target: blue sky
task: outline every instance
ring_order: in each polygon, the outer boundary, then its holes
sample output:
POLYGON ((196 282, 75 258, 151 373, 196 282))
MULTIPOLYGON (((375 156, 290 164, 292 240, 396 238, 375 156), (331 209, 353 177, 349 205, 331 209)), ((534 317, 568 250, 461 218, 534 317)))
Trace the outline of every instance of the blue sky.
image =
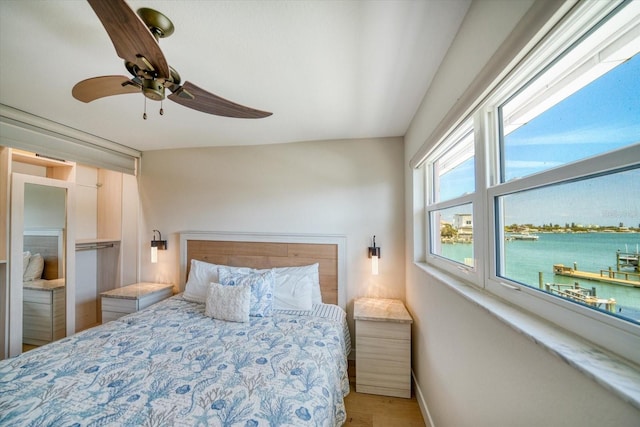
POLYGON ((505 138, 506 180, 522 176, 621 147, 640 142, 640 54, 622 64, 548 110, 527 124, 513 132, 505 138))
MULTIPOLYGON (((586 158, 618 148, 640 143, 640 54, 636 54, 633 58, 619 66, 508 135, 505 140, 506 180, 528 175, 577 160, 586 158)), ((640 226, 640 168, 618 174, 506 197, 505 223, 559 224, 572 223, 587 225, 613 225, 640 226)), ((443 194, 443 199, 458 196, 468 190, 469 177, 473 177, 473 163, 466 162, 448 174, 447 181, 450 185, 443 194)))
MULTIPOLYGON (((505 140, 505 151, 507 180, 629 145, 640 143, 640 54, 636 54, 633 58, 617 67, 507 136, 505 140)), ((522 196, 512 196, 512 200, 523 199, 507 211, 506 223, 559 223, 574 222, 584 224, 617 225, 621 222, 626 225, 640 226, 640 168, 618 175, 614 175, 542 190, 522 196)))

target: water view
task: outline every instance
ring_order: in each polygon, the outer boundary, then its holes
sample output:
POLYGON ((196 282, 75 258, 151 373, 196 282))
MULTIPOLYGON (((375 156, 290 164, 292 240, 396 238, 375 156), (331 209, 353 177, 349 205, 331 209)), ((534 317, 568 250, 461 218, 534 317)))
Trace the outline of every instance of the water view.
MULTIPOLYGON (((532 287, 539 288, 539 273, 542 273, 543 283, 566 285, 573 285, 576 281, 579 286, 592 292, 600 299, 615 299, 614 314, 640 323, 640 282, 636 276, 633 280, 637 280, 637 286, 613 284, 556 275, 553 269, 554 265, 561 264, 572 269, 576 267, 578 271, 597 273, 610 267, 616 272, 616 250, 625 253, 637 253, 640 248, 640 233, 601 232, 591 233, 535 233, 536 239, 520 239, 506 240, 504 244, 505 265, 503 276, 532 287)), ((472 245, 461 243, 443 243, 441 247, 441 256, 464 263, 465 258, 472 258, 472 245)), ((621 271, 638 274, 631 268, 625 268, 621 271)), ((605 310, 604 303, 600 309, 605 310)))

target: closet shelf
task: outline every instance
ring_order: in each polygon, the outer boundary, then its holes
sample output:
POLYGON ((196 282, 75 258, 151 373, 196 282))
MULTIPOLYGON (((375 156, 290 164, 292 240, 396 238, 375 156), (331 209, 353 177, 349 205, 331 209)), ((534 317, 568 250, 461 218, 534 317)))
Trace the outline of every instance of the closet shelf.
POLYGON ((58 159, 38 154, 17 149, 10 149, 9 153, 12 161, 46 168, 46 177, 64 181, 75 182, 75 162, 58 159))
POLYGON ((13 149, 12 156, 12 160, 23 163, 32 164, 32 165, 48 167, 72 167, 76 164, 73 162, 68 162, 61 159, 57 159, 49 157, 38 155, 37 154, 15 149, 13 149))

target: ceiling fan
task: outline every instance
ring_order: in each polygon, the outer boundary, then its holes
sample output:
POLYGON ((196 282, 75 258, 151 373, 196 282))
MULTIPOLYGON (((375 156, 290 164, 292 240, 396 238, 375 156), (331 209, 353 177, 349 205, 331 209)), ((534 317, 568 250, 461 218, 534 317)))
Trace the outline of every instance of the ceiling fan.
MULTIPOLYGON (((209 114, 238 118, 263 118, 273 114, 240 105, 213 94, 187 81, 181 84, 181 78, 177 71, 168 65, 167 61, 158 44, 159 39, 170 36, 174 30, 173 24, 163 13, 147 8, 138 9, 137 14, 130 8, 124 0, 87 0, 108 33, 119 57, 125 60, 125 67, 133 77, 112 75, 91 78, 78 82, 72 89, 73 97, 85 103, 107 96, 132 93, 141 93, 147 98, 158 101, 164 100, 166 88, 171 92, 167 98, 181 105, 209 114)), ((146 119, 146 110, 142 118, 146 119)), ((160 115, 164 114, 161 106, 160 115)))

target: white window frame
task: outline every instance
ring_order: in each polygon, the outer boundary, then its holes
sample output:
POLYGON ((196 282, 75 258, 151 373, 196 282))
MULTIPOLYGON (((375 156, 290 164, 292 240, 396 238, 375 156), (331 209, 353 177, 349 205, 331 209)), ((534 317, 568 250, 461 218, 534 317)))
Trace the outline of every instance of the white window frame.
MULTIPOLYGON (((435 202, 435 195, 434 191, 435 181, 433 163, 441 157, 444 152, 454 147, 470 132, 474 132, 474 152, 476 167, 477 163, 478 138, 476 124, 474 118, 468 118, 459 125, 437 145, 436 149, 431 153, 425 165, 425 187, 426 191, 425 198, 427 202, 425 211, 427 236, 425 240, 426 247, 425 252, 427 261, 441 269, 454 274, 461 275, 467 279, 476 282, 481 278, 482 269, 478 267, 478 261, 477 252, 481 247, 478 242, 476 231, 476 221, 478 197, 477 192, 478 185, 476 184, 476 191, 446 200, 435 202), (431 212, 472 203, 473 227, 473 248, 474 266, 465 265, 432 253, 430 235, 434 239, 440 239, 439 224, 431 224, 431 212)), ((475 174, 476 182, 478 174, 476 169, 475 174)))
POLYGON ((640 143, 591 158, 581 160, 553 169, 500 184, 500 166, 498 108, 519 88, 550 64, 539 58, 556 58, 568 47, 578 42, 586 31, 626 1, 612 2, 583 2, 576 5, 510 73, 483 99, 473 103, 478 106, 464 120, 472 119, 475 136, 475 157, 476 191, 472 194, 433 204, 431 175, 428 166, 456 132, 451 132, 437 143, 434 150, 426 157, 425 190, 425 214, 428 225, 431 211, 468 203, 473 203, 474 233, 474 267, 470 268, 432 254, 430 250, 431 227, 426 227, 425 251, 425 262, 467 281, 525 310, 535 314, 634 362, 640 364, 640 326, 548 294, 496 275, 497 241, 503 241, 503 228, 498 230, 495 203, 499 196, 636 165, 640 156, 640 143))

